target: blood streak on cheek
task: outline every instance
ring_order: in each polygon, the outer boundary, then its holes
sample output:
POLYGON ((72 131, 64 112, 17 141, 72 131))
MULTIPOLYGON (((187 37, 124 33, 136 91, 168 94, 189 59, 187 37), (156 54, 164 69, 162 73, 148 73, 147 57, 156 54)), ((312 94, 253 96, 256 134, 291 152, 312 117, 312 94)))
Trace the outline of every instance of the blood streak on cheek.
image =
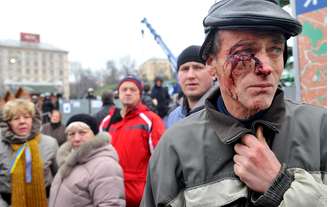
POLYGON ((230 94, 233 98, 237 100, 238 99, 237 94, 234 94, 233 89, 236 85, 235 80, 243 74, 248 72, 254 70, 256 74, 260 74, 262 70, 263 66, 262 62, 253 54, 233 54, 228 56, 224 64, 224 73, 228 75, 229 78, 224 80, 224 82, 228 89, 230 94))
POLYGON ((232 54, 234 55, 229 55, 225 63, 225 67, 226 69, 228 65, 232 66, 230 68, 230 78, 233 79, 241 74, 249 71, 254 70, 256 74, 261 73, 263 68, 263 65, 261 61, 253 54, 232 54))

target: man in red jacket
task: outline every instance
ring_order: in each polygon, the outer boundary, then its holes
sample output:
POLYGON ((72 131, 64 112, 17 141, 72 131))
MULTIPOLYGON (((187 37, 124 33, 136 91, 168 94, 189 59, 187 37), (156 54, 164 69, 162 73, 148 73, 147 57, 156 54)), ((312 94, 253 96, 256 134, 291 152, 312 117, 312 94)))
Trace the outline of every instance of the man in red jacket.
POLYGON ((146 106, 141 103, 141 97, 143 85, 140 80, 133 76, 128 76, 122 79, 118 85, 119 98, 122 104, 122 108, 121 112, 122 120, 112 124, 109 129, 109 132, 112 136, 112 144, 118 152, 119 157, 119 161, 123 169, 124 173, 126 200, 127 207, 135 207, 139 206, 143 193, 146 180, 147 170, 149 159, 153 151, 165 129, 164 124, 159 116, 153 112, 149 110, 146 106))

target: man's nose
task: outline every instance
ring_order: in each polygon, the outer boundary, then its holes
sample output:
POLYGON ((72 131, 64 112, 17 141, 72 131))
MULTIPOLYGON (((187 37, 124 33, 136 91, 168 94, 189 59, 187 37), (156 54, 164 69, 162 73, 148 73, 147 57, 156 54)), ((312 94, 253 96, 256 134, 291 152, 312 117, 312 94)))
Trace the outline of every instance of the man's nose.
POLYGON ((256 64, 255 73, 258 75, 262 75, 266 76, 271 74, 273 70, 273 69, 270 63, 271 62, 269 57, 265 54, 262 54, 258 56, 259 63, 256 64))
POLYGON ((195 76, 195 72, 193 68, 190 68, 187 72, 187 77, 190 78, 194 77, 195 76))
POLYGON ((270 66, 267 64, 263 64, 259 66, 255 69, 255 73, 258 75, 262 75, 266 76, 271 74, 272 70, 271 66, 270 66))

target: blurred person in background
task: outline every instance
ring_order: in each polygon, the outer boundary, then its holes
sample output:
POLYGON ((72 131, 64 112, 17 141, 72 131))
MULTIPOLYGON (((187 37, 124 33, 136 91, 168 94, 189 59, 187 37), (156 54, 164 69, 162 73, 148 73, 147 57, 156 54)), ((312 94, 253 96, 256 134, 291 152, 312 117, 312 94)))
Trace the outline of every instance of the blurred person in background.
POLYGON ((112 136, 112 143, 119 155, 119 161, 123 169, 124 177, 127 207, 139 207, 145 184, 148 164, 149 159, 161 136, 165 129, 164 123, 158 115, 151 111, 144 105, 142 104, 141 99, 143 88, 142 82, 137 77, 129 75, 121 80, 118 85, 119 96, 122 106, 121 114, 122 120, 112 124, 109 129, 109 132, 112 136))
POLYGON ((98 133, 97 119, 87 114, 77 114, 69 118, 66 125, 67 142, 60 147, 57 154, 57 162, 60 167, 56 176, 52 184, 49 202, 49 207, 67 207, 76 206, 81 207, 98 206, 123 207, 125 206, 123 174, 122 169, 118 162, 118 157, 116 151, 111 144, 111 139, 108 133, 98 133))
POLYGON ((158 76, 154 78, 154 85, 151 92, 151 97, 155 100, 153 100, 156 106, 156 111, 159 116, 163 119, 167 114, 169 109, 170 100, 171 100, 170 96, 168 92, 168 88, 163 86, 163 78, 162 78, 158 76))
POLYGON ((23 99, 14 99, 6 103, 0 113, 0 166, 0 207, 10 206, 15 207, 47 207, 47 197, 53 177, 57 171, 57 167, 55 159, 58 146, 57 141, 53 138, 43 134, 39 131, 41 124, 40 116, 39 112, 31 101, 23 99))
POLYGON ((51 111, 50 118, 50 122, 46 124, 41 127, 41 131, 42 133, 50 136, 56 139, 60 147, 66 140, 65 130, 65 126, 62 123, 62 117, 60 111, 56 109, 54 109, 51 111))
POLYGON ((42 124, 46 124, 46 123, 50 122, 50 115, 52 110, 55 109, 55 108, 51 100, 50 95, 49 93, 46 93, 44 97, 44 99, 42 105, 42 124))
POLYGON ((166 127, 168 128, 178 121, 182 119, 192 113, 198 111, 204 107, 204 103, 206 96, 203 95, 210 91, 210 90, 213 85, 214 71, 211 67, 205 65, 205 60, 202 59, 200 55, 200 46, 193 45, 184 49, 179 56, 177 61, 178 71, 178 81, 181 89, 183 93, 183 97, 182 104, 169 113, 168 118, 166 122, 166 127))
POLYGON ((116 105, 114 102, 114 94, 110 92, 104 92, 102 96, 103 106, 100 110, 95 116, 95 117, 97 120, 98 126, 100 131, 104 131, 108 132, 111 125, 112 124, 121 120, 122 118, 120 112, 121 109, 116 107, 116 105))
POLYGON ((113 109, 114 111, 115 107, 113 93, 108 91, 104 91, 106 92, 103 92, 101 97, 102 103, 102 107, 100 109, 94 116, 96 118, 98 125, 99 127, 104 118, 110 114, 113 109))
POLYGON ((150 110, 156 113, 157 113, 156 107, 150 93, 151 87, 149 84, 144 84, 144 86, 142 96, 142 103, 147 106, 150 110))

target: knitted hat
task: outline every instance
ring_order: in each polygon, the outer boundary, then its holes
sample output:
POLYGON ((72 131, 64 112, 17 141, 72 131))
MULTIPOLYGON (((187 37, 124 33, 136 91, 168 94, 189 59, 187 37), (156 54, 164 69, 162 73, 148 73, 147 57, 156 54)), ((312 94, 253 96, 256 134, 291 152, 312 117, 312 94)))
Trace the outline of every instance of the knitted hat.
POLYGON ((66 127, 68 127, 71 123, 76 122, 82 122, 88 125, 95 135, 98 134, 99 129, 98 128, 97 121, 93 116, 86 114, 84 114, 80 113, 82 114, 77 114, 70 117, 66 124, 66 127))
POLYGON ((187 62, 191 62, 191 61, 200 63, 205 64, 205 60, 202 59, 200 55, 200 51, 201 47, 200 46, 192 45, 183 50, 179 56, 177 62, 177 70, 179 70, 180 66, 187 62))
POLYGON ((206 36, 200 52, 203 59, 207 59, 212 50, 213 39, 217 30, 247 29, 255 29, 271 31, 278 31, 283 33, 287 40, 289 37, 298 35, 302 30, 302 25, 293 17, 287 12, 282 9, 275 0, 221 0, 214 4, 210 9, 207 16, 203 19, 203 24, 206 36))
POLYGON ((124 77, 119 83, 117 87, 118 91, 119 89, 119 88, 121 85, 122 84, 127 81, 133 82, 137 87, 139 89, 140 93, 141 94, 143 90, 143 84, 137 77, 132 75, 127 75, 129 76, 124 77))

